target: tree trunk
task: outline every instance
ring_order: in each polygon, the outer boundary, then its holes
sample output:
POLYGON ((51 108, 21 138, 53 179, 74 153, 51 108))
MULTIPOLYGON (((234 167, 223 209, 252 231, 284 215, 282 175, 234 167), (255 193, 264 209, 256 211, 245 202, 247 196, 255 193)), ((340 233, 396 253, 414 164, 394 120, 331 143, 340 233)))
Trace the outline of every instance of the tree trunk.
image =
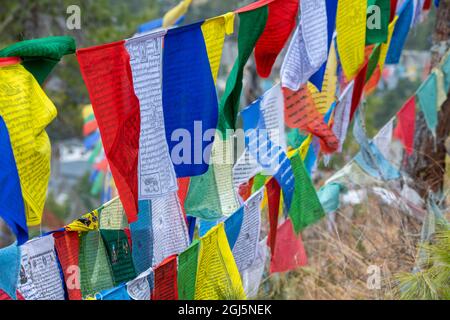
MULTIPOLYGON (((422 112, 417 112, 414 152, 408 159, 406 163, 406 172, 410 175, 414 182, 413 186, 416 190, 423 198, 427 197, 430 191, 434 193, 440 193, 443 188, 446 171, 445 165, 446 151, 446 140, 450 133, 450 91, 447 95, 447 99, 441 107, 438 117, 438 124, 435 140, 427 126, 422 112)), ((436 25, 433 35, 433 46, 431 50, 431 66, 434 67, 440 63, 443 56, 450 48, 450 0, 441 0, 437 13, 436 25)))

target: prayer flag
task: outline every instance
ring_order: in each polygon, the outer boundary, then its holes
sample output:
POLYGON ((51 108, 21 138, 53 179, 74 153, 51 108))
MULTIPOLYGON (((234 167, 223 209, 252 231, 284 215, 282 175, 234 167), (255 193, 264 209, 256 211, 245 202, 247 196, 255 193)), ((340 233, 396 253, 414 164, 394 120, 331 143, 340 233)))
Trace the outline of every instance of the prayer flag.
POLYGON ((134 91, 131 66, 130 65, 130 57, 125 47, 125 40, 105 45, 77 50, 77 55, 83 78, 87 87, 101 134, 103 144, 113 177, 128 218, 129 222, 137 221, 138 194, 138 166, 140 123, 139 101, 134 91))

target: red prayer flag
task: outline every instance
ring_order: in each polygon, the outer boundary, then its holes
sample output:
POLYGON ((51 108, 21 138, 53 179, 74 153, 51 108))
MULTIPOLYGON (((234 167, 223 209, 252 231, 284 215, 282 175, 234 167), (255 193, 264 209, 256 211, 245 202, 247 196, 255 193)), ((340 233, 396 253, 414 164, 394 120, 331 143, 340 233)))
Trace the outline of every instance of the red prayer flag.
POLYGON ((285 45, 293 29, 295 28, 297 15, 299 6, 299 0, 279 0, 268 3, 268 19, 264 30, 256 44, 255 51, 255 58, 257 73, 263 78, 269 77, 274 63, 277 57, 285 45))
POLYGON ((395 17, 396 13, 397 4, 398 0, 391 0, 390 18, 389 22, 393 21, 394 17, 395 17))
POLYGON ((167 258, 156 267, 154 273, 154 289, 152 295, 152 300, 178 300, 177 275, 177 257, 178 256, 174 255, 167 258))
POLYGON ((128 240, 129 248, 132 249, 132 241, 131 232, 129 228, 124 228, 124 232, 126 235, 128 240))
POLYGON ((235 10, 235 13, 240 13, 249 11, 257 9, 261 7, 269 4, 277 0, 260 0, 252 3, 239 9, 235 10))
POLYGON ((98 170, 103 172, 107 172, 108 170, 108 162, 106 158, 103 159, 99 162, 94 165, 94 168, 98 170))
POLYGON ((252 188, 254 180, 254 177, 252 177, 249 181, 241 184, 238 191, 239 195, 240 195, 244 202, 251 196, 252 192, 252 188))
POLYGON ((178 190, 177 192, 181 207, 184 214, 185 214, 184 204, 188 191, 190 181, 190 177, 185 177, 183 178, 177 178, 178 190))
POLYGON ((432 1, 430 0, 425 0, 423 7, 423 10, 430 10, 432 1))
POLYGON ((307 131, 320 139, 321 149, 324 153, 332 153, 337 150, 339 143, 337 138, 327 123, 325 123, 323 116, 317 109, 311 94, 306 84, 297 91, 293 91, 288 88, 282 87, 283 91, 285 108, 285 123, 291 128, 298 128, 301 130, 307 131))
POLYGON ((118 192, 130 223, 137 220, 138 206, 138 188, 137 174, 139 146, 140 124, 140 117, 139 102, 134 91, 129 55, 124 45, 125 41, 121 41, 110 44, 77 50, 77 55, 82 75, 87 87, 95 116, 97 121, 105 151, 118 192))
POLYGON ((81 288, 80 285, 79 258, 79 237, 78 232, 68 231, 54 232, 53 235, 56 249, 63 273, 68 294, 70 300, 82 300, 81 288))
POLYGON ((295 28, 297 15, 299 6, 299 0, 259 0, 235 11, 235 13, 240 13, 258 9, 268 4, 268 17, 265 28, 257 42, 255 48, 255 59, 257 71, 261 77, 266 78, 270 76, 272 67, 278 55, 282 50, 292 31, 295 28))
POLYGON ((279 212, 280 200, 280 186, 277 181, 272 177, 266 185, 266 188, 268 200, 269 224, 270 225, 269 234, 267 242, 271 250, 271 253, 274 254, 275 250, 275 246, 277 233, 279 212))
MULTIPOLYGON (((0 301, 5 300, 13 300, 7 293, 0 289, 0 301)), ((22 295, 21 295, 19 291, 16 291, 17 300, 25 300, 22 295)))
POLYGON ((402 142, 403 145, 408 156, 413 153, 414 142, 415 126, 415 120, 416 116, 415 111, 416 107, 415 100, 415 96, 412 96, 404 105, 401 109, 397 114, 397 125, 394 131, 393 136, 402 142))
POLYGON ((285 272, 290 271, 307 264, 307 258, 300 233, 298 236, 295 234, 291 220, 287 219, 283 224, 279 226, 275 247, 275 251, 272 255, 270 267, 270 273, 281 272, 285 272))
POLYGON ((374 72, 369 80, 366 84, 364 88, 364 91, 366 95, 369 95, 373 93, 377 87, 379 82, 381 78, 381 74, 380 67, 377 65, 374 71, 374 72))
POLYGON ((350 116, 350 122, 353 118, 354 114, 358 107, 360 103, 362 96, 365 83, 368 66, 368 64, 367 59, 364 65, 360 70, 354 80, 354 86, 352 100, 350 116))
POLYGON ((90 134, 95 131, 98 127, 96 119, 88 122, 83 125, 83 135, 86 136, 90 134))

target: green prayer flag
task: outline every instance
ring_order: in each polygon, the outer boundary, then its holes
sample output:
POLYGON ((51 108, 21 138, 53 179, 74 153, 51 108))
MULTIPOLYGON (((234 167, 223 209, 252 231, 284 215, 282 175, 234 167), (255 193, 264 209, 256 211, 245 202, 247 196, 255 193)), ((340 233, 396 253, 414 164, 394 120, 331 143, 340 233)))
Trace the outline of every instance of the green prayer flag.
POLYGON ((101 192, 103 185, 104 176, 105 176, 104 172, 100 171, 95 178, 94 182, 91 188, 90 193, 93 196, 97 196, 101 192))
POLYGON ((196 239, 190 246, 190 247, 180 254, 178 258, 178 277, 177 279, 179 300, 194 300, 195 296, 195 290, 197 271, 199 248, 200 242, 196 239))
POLYGON ((315 223, 323 217, 325 216, 323 208, 302 160, 299 153, 297 153, 290 159, 295 180, 295 186, 294 193, 290 209, 289 210, 289 215, 292 221, 294 229, 297 234, 309 226, 315 223))
POLYGON ((294 149, 298 149, 307 138, 309 136, 303 135, 301 134, 299 129, 297 128, 290 130, 287 135, 287 139, 288 145, 294 149))
POLYGON ((388 38, 388 31, 390 15, 390 0, 368 0, 367 14, 366 35, 366 45, 374 44, 379 43, 383 43, 387 42, 388 38))
POLYGON ((80 268, 80 278, 81 290, 83 298, 92 297, 102 290, 110 289, 114 286, 112 277, 111 268, 105 247, 99 232, 97 231, 91 231, 82 234, 80 238, 79 266, 80 268))
POLYGON ((99 139, 96 144, 93 151, 92 151, 90 156, 89 157, 88 162, 91 164, 93 164, 95 160, 100 153, 102 149, 103 148, 101 139, 99 139))
POLYGON ((367 82, 369 81, 378 65, 379 60, 380 56, 381 48, 381 44, 377 44, 374 48, 369 58, 368 65, 365 82, 367 82))
POLYGON ((86 117, 83 119, 83 120, 85 124, 91 121, 94 121, 95 119, 95 115, 92 113, 90 114, 86 117))
POLYGON ((256 44, 266 25, 268 14, 268 7, 264 6, 257 9, 239 13, 239 18, 238 55, 231 72, 227 80, 225 91, 221 99, 219 107, 219 113, 218 130, 220 130, 224 138, 226 138, 225 134, 227 129, 235 129, 236 119, 239 109, 239 105, 243 84, 243 70, 256 44))
POLYGON ((232 181, 232 164, 219 164, 211 163, 206 174, 191 177, 188 191, 184 205, 185 210, 188 215, 193 216, 207 220, 214 220, 230 215, 236 211, 239 207, 234 191, 232 181))
POLYGON ((133 279, 136 275, 131 253, 131 248, 129 244, 127 236, 123 230, 105 230, 101 229, 100 231, 107 251, 112 271, 112 274, 115 286, 133 279))
POLYGON ((254 193, 259 190, 264 186, 266 181, 267 181, 268 176, 262 174, 258 174, 254 177, 252 189, 252 193, 254 193))
POLYGON ((1 50, 0 51, 0 57, 20 57, 23 61, 23 65, 36 79, 41 85, 53 69, 63 56, 66 55, 75 53, 76 47, 75 41, 72 37, 66 36, 56 36, 54 37, 50 37, 21 41, 1 50))

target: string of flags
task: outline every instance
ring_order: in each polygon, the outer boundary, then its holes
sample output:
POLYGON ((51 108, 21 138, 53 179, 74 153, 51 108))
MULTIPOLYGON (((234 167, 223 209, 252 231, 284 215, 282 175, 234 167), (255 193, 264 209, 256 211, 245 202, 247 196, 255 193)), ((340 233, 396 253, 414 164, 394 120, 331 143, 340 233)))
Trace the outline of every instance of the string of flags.
MULTIPOLYGON (((431 133, 435 132, 438 111, 450 87, 450 52, 446 55, 417 91, 372 140, 364 129, 364 97, 376 88, 385 63, 398 63, 408 32, 430 8, 430 1, 346 0, 260 0, 233 12, 185 26, 170 28, 186 11, 191 2, 185 0, 167 14, 160 25, 143 30, 132 38, 78 50, 71 37, 54 37, 23 41, 0 51, 0 207, 0 215, 17 237, 17 243, 0 250, 0 269, 9 271, 0 273, 0 299, 55 300, 243 299, 256 297, 264 274, 289 271, 307 264, 308 260, 301 236, 302 231, 335 212, 340 207, 340 194, 355 186, 381 185, 406 178, 398 163, 398 151, 410 155, 413 151, 416 114, 420 109, 431 133), (28 226, 40 225, 50 172, 50 142, 44 128, 56 117, 56 108, 40 87, 62 56, 76 53, 91 104, 83 108, 85 144, 92 152, 91 161, 94 165, 94 185, 109 176, 119 195, 113 198, 110 190, 104 192, 105 204, 62 228, 28 240, 28 226), (247 107, 241 108, 244 69, 253 51, 258 75, 264 78, 271 76, 274 61, 287 46, 278 83, 247 107), (359 153, 316 192, 312 178, 320 160, 328 162, 333 153, 341 152, 351 121, 355 139, 360 146, 359 153), (216 88, 225 38, 234 33, 235 20, 239 20, 237 56, 221 97, 216 88), (234 143, 241 138, 243 153, 236 155, 234 143), (380 20, 374 21, 370 9, 377 5, 380 20)), ((413 191, 404 185, 399 194, 413 191)), ((414 204, 405 201, 407 208, 414 210, 414 204)))

